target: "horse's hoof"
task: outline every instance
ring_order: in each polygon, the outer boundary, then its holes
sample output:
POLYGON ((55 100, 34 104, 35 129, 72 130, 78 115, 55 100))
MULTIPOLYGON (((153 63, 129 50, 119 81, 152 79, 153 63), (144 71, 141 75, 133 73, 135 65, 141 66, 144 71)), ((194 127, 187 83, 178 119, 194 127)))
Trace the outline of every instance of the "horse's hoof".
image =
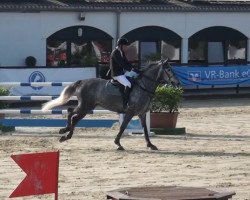
POLYGON ((148 147, 152 150, 158 150, 158 148, 154 145, 152 145, 148 147))
POLYGON ((121 146, 120 146, 116 149, 119 151, 124 151, 125 149, 121 146))
POLYGON ((63 142, 69 139, 65 136, 64 136, 60 138, 59 142, 63 142))

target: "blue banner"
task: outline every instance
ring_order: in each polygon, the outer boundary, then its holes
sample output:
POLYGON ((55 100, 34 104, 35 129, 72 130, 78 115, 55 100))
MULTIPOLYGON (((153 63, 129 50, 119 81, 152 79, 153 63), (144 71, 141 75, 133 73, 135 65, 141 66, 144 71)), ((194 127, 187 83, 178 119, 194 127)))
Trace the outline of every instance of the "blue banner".
POLYGON ((173 70, 183 86, 194 86, 200 85, 198 86, 213 85, 238 85, 236 84, 243 85, 249 85, 250 87, 250 65, 237 65, 233 66, 210 66, 206 67, 194 66, 177 66, 173 67, 173 70))

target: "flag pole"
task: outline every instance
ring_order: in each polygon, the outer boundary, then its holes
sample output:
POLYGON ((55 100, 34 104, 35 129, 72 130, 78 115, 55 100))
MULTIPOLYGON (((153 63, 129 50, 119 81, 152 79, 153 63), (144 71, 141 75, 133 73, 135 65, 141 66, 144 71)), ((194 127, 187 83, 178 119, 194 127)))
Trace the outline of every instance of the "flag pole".
POLYGON ((55 176, 56 180, 55 185, 56 183, 55 188, 55 200, 58 200, 58 184, 59 170, 59 149, 57 152, 57 164, 56 177, 55 176))

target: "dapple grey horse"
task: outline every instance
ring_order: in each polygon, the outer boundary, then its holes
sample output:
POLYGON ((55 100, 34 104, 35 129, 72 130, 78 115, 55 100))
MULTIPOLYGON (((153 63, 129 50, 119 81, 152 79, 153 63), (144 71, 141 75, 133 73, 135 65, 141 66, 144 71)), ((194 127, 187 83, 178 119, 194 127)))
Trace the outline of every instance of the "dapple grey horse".
POLYGON ((54 107, 66 104, 73 95, 76 95, 78 100, 78 106, 74 108, 68 108, 68 122, 65 128, 60 129, 59 134, 63 134, 69 132, 68 134, 61 137, 60 141, 62 142, 71 138, 76 124, 97 106, 100 106, 111 111, 119 113, 125 113, 123 123, 121 124, 119 132, 114 141, 118 148, 118 150, 125 150, 120 143, 121 136, 133 116, 139 116, 144 133, 147 146, 153 150, 157 150, 156 146, 152 144, 149 138, 146 123, 146 113, 149 109, 151 99, 158 85, 162 83, 173 83, 177 85, 180 83, 172 71, 171 67, 167 61, 158 61, 160 62, 153 63, 144 68, 139 76, 135 81, 134 85, 129 98, 128 108, 124 111, 122 95, 117 86, 112 85, 110 81, 98 78, 95 78, 77 81, 66 87, 61 93, 59 97, 44 104, 42 110, 49 110, 54 107))

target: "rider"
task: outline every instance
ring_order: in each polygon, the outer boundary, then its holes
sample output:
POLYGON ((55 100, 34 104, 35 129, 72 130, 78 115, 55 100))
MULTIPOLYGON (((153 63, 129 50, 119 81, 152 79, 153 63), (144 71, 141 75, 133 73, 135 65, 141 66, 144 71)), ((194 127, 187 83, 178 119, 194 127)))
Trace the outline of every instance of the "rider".
POLYGON ((127 72, 125 71, 131 71, 133 68, 134 67, 130 64, 125 55, 125 51, 126 52, 129 45, 129 41, 125 38, 119 38, 117 42, 117 46, 112 52, 110 57, 110 61, 111 77, 115 80, 122 84, 125 88, 124 90, 123 105, 125 110, 126 108, 128 103, 130 90, 131 88, 131 84, 124 74, 127 72))

